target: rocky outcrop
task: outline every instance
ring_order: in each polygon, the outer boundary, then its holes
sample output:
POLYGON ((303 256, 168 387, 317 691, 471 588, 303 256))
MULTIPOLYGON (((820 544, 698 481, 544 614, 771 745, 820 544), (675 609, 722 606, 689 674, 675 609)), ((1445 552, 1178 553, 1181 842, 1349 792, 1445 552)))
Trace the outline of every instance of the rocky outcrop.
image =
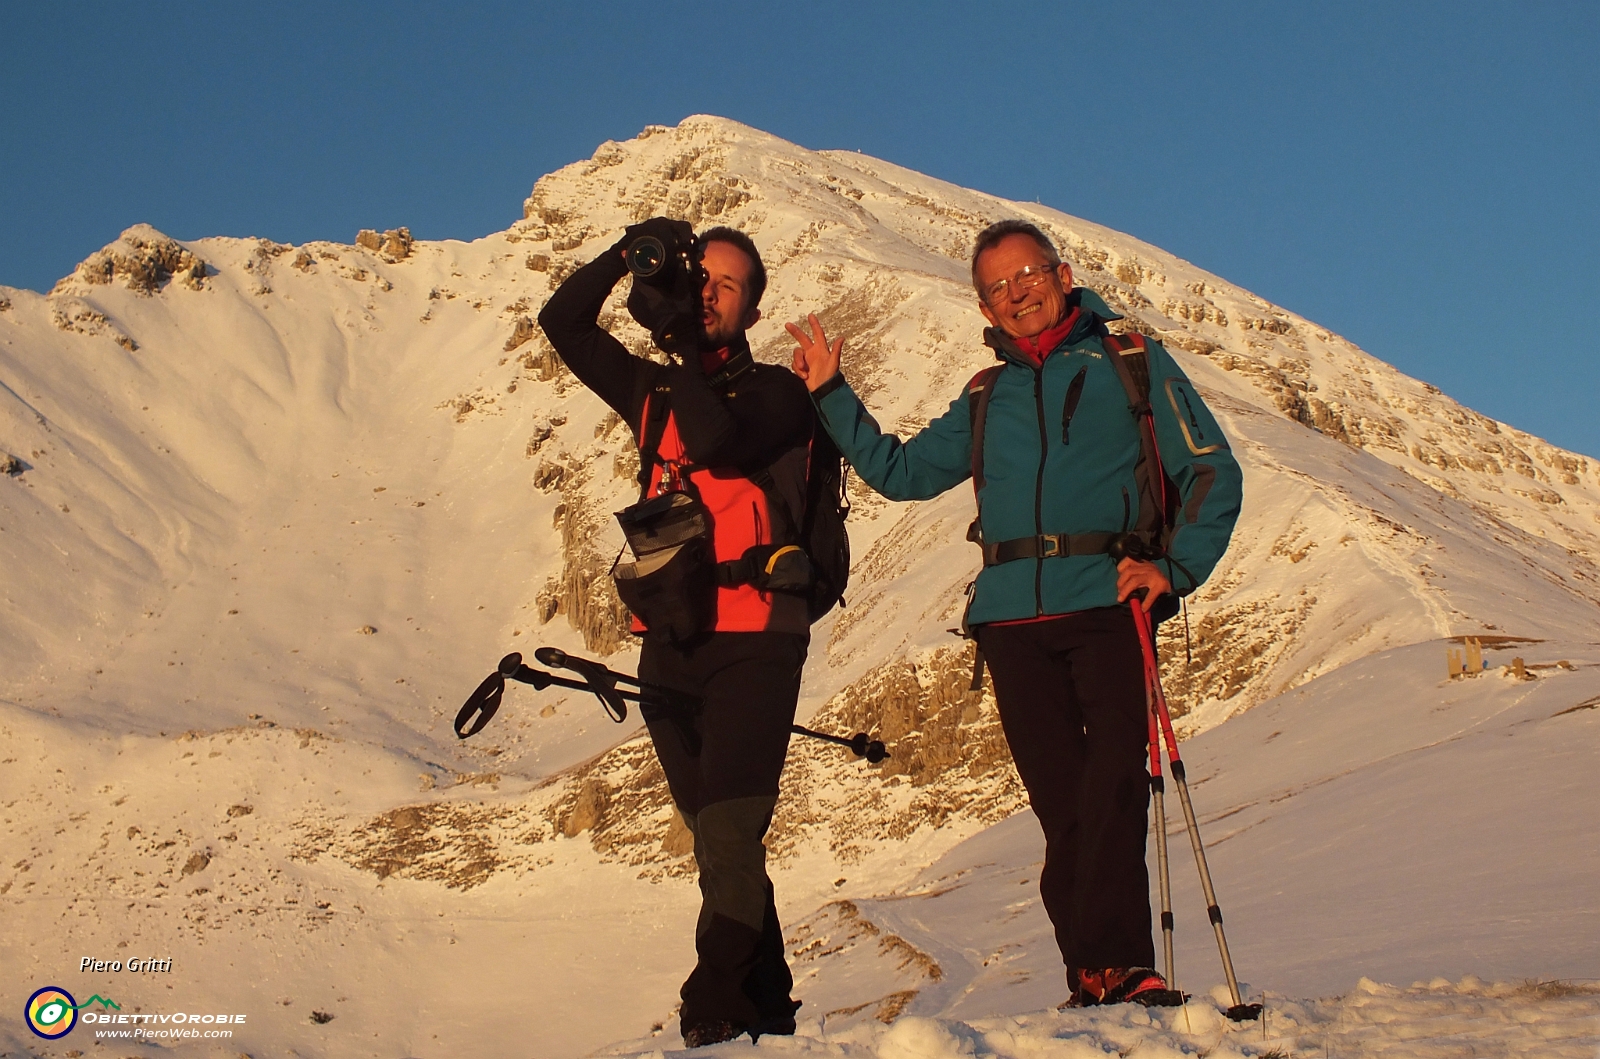
MULTIPOLYGON (((507 340, 502 349, 509 352, 516 349, 533 338, 537 332, 536 326, 531 318, 526 316, 518 316, 512 334, 507 340)), ((532 369, 533 365, 529 364, 524 365, 532 369)))
POLYGON ((408 227, 401 227, 396 229, 384 231, 381 235, 373 230, 360 230, 356 237, 356 245, 383 255, 392 262, 404 259, 412 253, 414 241, 408 227))
POLYGON ((93 254, 77 266, 71 275, 58 282, 52 293, 61 293, 76 284, 106 285, 118 280, 130 289, 146 295, 154 294, 174 279, 192 290, 202 289, 208 274, 208 267, 200 258, 185 247, 148 225, 137 225, 124 231, 118 241, 93 254))
POLYGON ((557 524, 560 530, 563 563, 561 575, 551 580, 540 592, 535 605, 542 623, 564 614, 570 625, 582 634, 588 650, 608 656, 634 639, 629 629, 631 616, 617 595, 609 573, 612 560, 599 552, 593 543, 607 520, 588 500, 583 489, 592 476, 589 465, 574 466, 565 459, 542 459, 535 471, 535 485, 546 490, 559 486, 563 499, 558 508, 557 524))
POLYGON ((114 324, 106 314, 77 299, 59 299, 52 305, 51 318, 55 327, 63 331, 94 336, 102 335, 110 338, 131 353, 139 348, 138 343, 114 324))

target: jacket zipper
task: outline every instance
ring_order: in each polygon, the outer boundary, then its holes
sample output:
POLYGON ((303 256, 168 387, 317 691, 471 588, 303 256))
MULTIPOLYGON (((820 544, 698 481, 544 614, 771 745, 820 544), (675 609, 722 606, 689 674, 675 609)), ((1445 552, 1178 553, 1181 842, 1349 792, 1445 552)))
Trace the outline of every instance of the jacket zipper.
MULTIPOLYGON (((1036 482, 1035 513, 1036 536, 1043 536, 1042 509, 1042 498, 1048 448, 1048 435, 1042 389, 1043 370, 1041 365, 1035 372, 1034 388, 1041 449, 1036 482)), ((1035 558, 1036 568, 1035 584, 1036 606, 1036 616, 1043 616, 1042 583, 1043 557, 1035 558)))
POLYGON ((1062 443, 1065 447, 1070 443, 1069 438, 1070 424, 1081 398, 1088 369, 1086 365, 1081 368, 1069 385, 1064 405, 1062 423, 1062 443))

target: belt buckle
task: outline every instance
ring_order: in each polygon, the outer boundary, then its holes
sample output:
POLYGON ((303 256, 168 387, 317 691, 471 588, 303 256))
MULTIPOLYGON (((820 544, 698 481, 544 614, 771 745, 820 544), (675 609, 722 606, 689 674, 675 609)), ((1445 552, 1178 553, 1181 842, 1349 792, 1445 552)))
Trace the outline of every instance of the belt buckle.
POLYGON ((1041 558, 1059 557, 1065 554, 1059 535, 1045 535, 1040 538, 1043 544, 1041 558))

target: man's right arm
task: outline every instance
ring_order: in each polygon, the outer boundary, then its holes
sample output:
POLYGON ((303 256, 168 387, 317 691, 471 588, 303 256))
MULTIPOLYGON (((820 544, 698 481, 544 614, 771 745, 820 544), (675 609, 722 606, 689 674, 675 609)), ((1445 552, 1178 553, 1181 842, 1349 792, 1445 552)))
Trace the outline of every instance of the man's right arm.
POLYGON ((611 249, 570 276, 556 291, 539 314, 539 324, 561 358, 574 375, 622 417, 637 433, 643 405, 658 365, 631 354, 617 339, 598 325, 598 316, 609 294, 628 271, 620 253, 611 249))
POLYGON ((967 393, 963 393, 944 414, 906 442, 883 432, 840 373, 843 337, 830 343, 816 314, 809 315, 810 334, 791 322, 785 327, 798 343, 793 358, 793 370, 805 383, 817 407, 819 417, 853 470, 879 493, 892 500, 928 499, 949 489, 971 476, 971 428, 967 393))
POLYGON ((884 433, 840 373, 833 376, 811 393, 822 422, 850 465, 862 479, 883 496, 896 501, 928 499, 937 496, 971 476, 971 431, 966 392, 954 401, 946 412, 904 443, 896 436, 884 433))

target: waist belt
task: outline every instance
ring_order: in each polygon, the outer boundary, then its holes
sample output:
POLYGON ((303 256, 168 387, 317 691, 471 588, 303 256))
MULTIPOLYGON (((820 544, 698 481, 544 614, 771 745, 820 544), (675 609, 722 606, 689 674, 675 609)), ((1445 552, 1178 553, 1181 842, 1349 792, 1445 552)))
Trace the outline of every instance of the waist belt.
POLYGON ((1109 553, 1112 543, 1126 534, 1098 532, 1081 534, 1047 534, 982 544, 983 562, 986 567, 1021 559, 1029 559, 1104 554, 1109 553))

